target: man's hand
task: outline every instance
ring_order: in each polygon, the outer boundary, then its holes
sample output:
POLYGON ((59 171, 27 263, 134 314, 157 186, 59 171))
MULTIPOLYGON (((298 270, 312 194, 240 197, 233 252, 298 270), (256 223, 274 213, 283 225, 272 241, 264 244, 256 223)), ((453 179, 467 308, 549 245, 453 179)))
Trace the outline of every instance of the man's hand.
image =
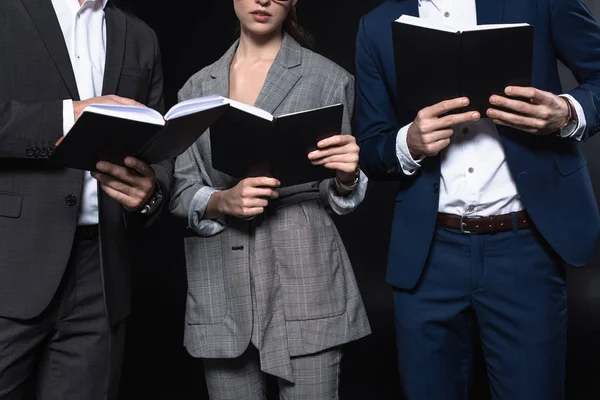
POLYGON ((507 97, 496 95, 490 96, 490 102, 493 107, 502 107, 510 111, 504 111, 494 108, 488 109, 486 113, 488 117, 492 119, 495 124, 502 125, 514 128, 530 133, 540 135, 555 133, 567 124, 570 115, 569 106, 566 99, 561 98, 551 93, 530 87, 518 87, 514 86, 505 88, 505 93, 507 97), (523 101, 511 99, 510 97, 519 97, 529 99, 529 103, 523 101))
POLYGON ((81 101, 73 101, 74 118, 75 122, 81 115, 84 109, 88 106, 92 104, 108 104, 125 105, 144 106, 144 105, 134 100, 129 99, 121 97, 114 95, 107 95, 109 96, 96 97, 88 99, 81 101))
POLYGON ((318 150, 312 152, 307 156, 313 165, 321 165, 329 169, 335 170, 338 180, 343 183, 353 183, 356 169, 357 170, 359 158, 359 147, 354 136, 350 135, 336 135, 320 141, 317 145, 318 150))
POLYGON ((435 156, 450 144, 450 139, 454 132, 452 128, 455 125, 480 119, 480 113, 471 111, 459 114, 454 114, 440 117, 442 114, 465 107, 469 104, 469 99, 464 98, 455 99, 444 101, 423 109, 418 113, 416 118, 409 128, 407 136, 407 145, 412 157, 416 159, 426 156, 435 156))
POLYGON ((105 193, 122 204, 125 209, 131 211, 139 211, 152 196, 155 189, 155 173, 152 167, 145 163, 133 157, 127 157, 125 160, 125 167, 106 162, 98 162, 97 169, 101 172, 93 172, 92 176, 100 182, 101 187, 105 193))
POLYGON ((230 215, 238 218, 247 219, 262 214, 270 201, 278 198, 278 192, 274 189, 280 186, 280 182, 273 178, 261 177, 255 178, 247 178, 241 181, 231 189, 215 193, 210 199, 206 217, 210 219, 214 218, 219 215, 230 215))

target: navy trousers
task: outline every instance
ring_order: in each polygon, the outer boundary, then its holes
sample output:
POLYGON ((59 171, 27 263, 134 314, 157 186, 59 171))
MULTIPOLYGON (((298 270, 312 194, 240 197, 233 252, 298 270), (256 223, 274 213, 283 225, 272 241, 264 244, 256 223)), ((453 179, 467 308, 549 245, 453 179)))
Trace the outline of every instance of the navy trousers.
POLYGON ((408 400, 463 400, 468 398, 472 365, 472 340, 474 322, 478 325, 493 399, 512 400, 563 400, 566 353, 567 308, 564 264, 535 229, 530 229, 492 234, 470 235, 438 226, 420 284, 413 290, 394 290, 399 365, 403 390, 408 400))

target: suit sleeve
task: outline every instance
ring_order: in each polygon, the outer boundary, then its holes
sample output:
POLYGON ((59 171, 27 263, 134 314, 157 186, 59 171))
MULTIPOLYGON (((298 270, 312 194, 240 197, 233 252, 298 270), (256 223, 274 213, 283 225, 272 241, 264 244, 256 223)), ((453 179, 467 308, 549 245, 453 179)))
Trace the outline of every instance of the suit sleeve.
POLYGON ((356 129, 355 133, 361 150, 361 168, 371 180, 382 181, 394 181, 405 177, 399 164, 396 152, 396 140, 400 127, 397 120, 394 105, 375 55, 376 48, 369 40, 364 17, 360 22, 357 38, 356 57, 356 102, 355 121, 356 129))
MULTIPOLYGON (((150 226, 158 219, 164 210, 168 209, 174 165, 174 160, 170 159, 152 165, 155 172, 155 176, 156 184, 162 193, 163 199, 161 204, 153 213, 148 216, 135 212, 124 212, 128 227, 150 226)), ((165 110, 163 90, 163 78, 161 56, 158 38, 152 30, 154 41, 154 61, 151 84, 147 101, 147 106, 163 114, 165 110)))
POLYGON ((25 104, 17 101, 0 102, 0 159, 44 159, 48 154, 48 149, 54 150, 56 141, 63 136, 63 100, 44 103, 25 104))
POLYGON ((580 85, 567 93, 577 100, 585 112, 586 128, 581 140, 588 139, 600 130, 600 26, 593 16, 590 10, 582 0, 550 0, 551 23, 550 23, 552 38, 558 57, 573 73, 580 85))

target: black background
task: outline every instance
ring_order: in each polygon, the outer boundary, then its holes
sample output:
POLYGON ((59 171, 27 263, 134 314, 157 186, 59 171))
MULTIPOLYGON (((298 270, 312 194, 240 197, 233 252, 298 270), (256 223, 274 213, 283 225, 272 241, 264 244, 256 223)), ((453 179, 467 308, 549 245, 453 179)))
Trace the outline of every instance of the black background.
MULTIPOLYGON (((167 220, 153 230, 150 238, 139 245, 134 274, 134 312, 128 326, 128 337, 122 381, 122 399, 207 399, 201 362, 188 355, 182 345, 186 288, 182 240, 175 232, 175 223, 167 220)), ((342 399, 401 399, 396 362, 391 291, 384 278, 395 184, 371 183, 365 202, 354 214, 335 219, 350 255, 370 319, 373 332, 371 336, 346 346, 342 366, 340 395, 342 399)), ((170 1, 120 0, 123 6, 130 9, 155 29, 161 41, 167 108, 175 104, 177 91, 193 73, 218 59, 235 40, 235 17, 231 0, 207 1, 170 1)), ((600 275, 596 267, 600 264, 600 251, 590 267, 568 270, 569 306, 568 399, 585 400, 600 399, 600 369, 597 364, 600 357, 600 275)), ((298 7, 299 20, 316 39, 315 50, 354 73, 355 37, 360 16, 377 6, 381 0, 300 0, 298 7)), ((598 197, 600 189, 600 160, 592 156, 600 150, 600 139, 593 139, 584 146, 598 197)), ((488 398, 484 366, 479 358, 475 385, 471 398, 478 400, 488 398)), ((575 85, 572 76, 562 67, 561 74, 566 89, 575 85)), ((598 18, 600 14, 600 0, 587 0, 598 18)))

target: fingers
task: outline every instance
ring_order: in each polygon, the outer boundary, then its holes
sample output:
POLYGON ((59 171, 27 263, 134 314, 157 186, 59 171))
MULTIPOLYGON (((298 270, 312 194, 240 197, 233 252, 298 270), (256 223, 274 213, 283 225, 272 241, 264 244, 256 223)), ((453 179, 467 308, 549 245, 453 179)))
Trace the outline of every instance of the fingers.
POLYGON ((536 118, 514 114, 507 112, 495 109, 488 109, 486 113, 488 117, 494 120, 501 122, 505 125, 508 124, 516 126, 521 126, 527 129, 532 129, 537 130, 545 128, 545 121, 536 118))
POLYGON ((428 129, 424 129, 421 125, 422 130, 426 132, 428 131, 431 132, 444 129, 449 128, 456 125, 468 122, 480 120, 481 116, 479 112, 468 111, 464 113, 449 115, 432 121, 428 127, 428 129))
POLYGON ((425 119, 437 117, 448 112, 462 108, 469 104, 469 99, 464 97, 460 98, 443 101, 432 106, 422 109, 418 114, 417 118, 425 119))
POLYGON ((96 99, 106 99, 108 104, 109 103, 126 105, 139 106, 144 106, 143 104, 136 101, 132 99, 122 97, 114 95, 107 95, 109 96, 104 96, 96 99))
POLYGON ((94 177, 101 183, 100 186, 105 193, 123 205, 126 209, 133 210, 138 210, 144 205, 149 195, 137 191, 130 193, 126 192, 132 188, 126 186, 124 187, 119 185, 114 181, 103 181, 101 177, 94 177))
POLYGON ((318 150, 314 152, 308 154, 308 158, 314 165, 318 165, 323 164, 323 161, 331 157, 335 157, 343 159, 349 161, 358 161, 360 148, 355 144, 351 144, 343 147, 334 147, 323 150, 318 150))
POLYGON ((554 97, 551 93, 547 92, 531 87, 508 86, 510 87, 505 88, 505 95, 512 97, 520 97, 529 99, 538 104, 548 104, 552 101, 554 97))
POLYGON ((124 163, 127 167, 136 171, 142 176, 150 177, 154 178, 155 172, 151 166, 147 164, 140 160, 133 157, 125 157, 124 163))
POLYGON ((244 208, 240 211, 238 216, 245 219, 249 219, 264 213, 264 207, 254 207, 250 208, 244 208))
POLYGON ((117 201, 124 206, 131 209, 135 209, 139 207, 139 204, 130 196, 105 184, 101 184, 102 190, 109 196, 117 201))
POLYGON ((144 177, 146 175, 140 175, 136 170, 114 164, 107 162, 100 162, 96 164, 97 170, 106 175, 109 175, 131 185, 136 184, 139 180, 140 176, 144 177))
POLYGON ((139 183, 136 185, 126 183, 113 176, 100 173, 92 173, 92 177, 101 183, 101 185, 121 193, 126 196, 142 201, 148 197, 152 192, 154 188, 152 182, 143 183, 139 183))
POLYGON ((311 160, 312 165, 323 165, 328 163, 335 162, 353 163, 357 164, 359 160, 359 153, 345 153, 343 154, 335 154, 324 157, 319 157, 321 158, 311 160))
POLYGON ((543 118, 542 112, 543 108, 524 101, 510 99, 502 96, 492 95, 489 100, 492 105, 514 111, 520 114, 525 115, 534 116, 538 117, 543 118))
POLYGON ((341 135, 335 135, 320 141, 317 145, 318 148, 321 149, 334 146, 339 147, 347 145, 352 143, 356 143, 355 137, 351 135, 345 135, 339 134, 341 135))
POLYGON ((256 187, 264 187, 277 188, 282 184, 278 180, 274 178, 264 177, 255 177, 253 178, 247 178, 242 181, 243 185, 247 186, 256 187))
POLYGON ((257 198, 276 199, 279 197, 279 193, 275 190, 269 188, 265 188, 247 187, 242 192, 242 197, 247 198, 257 198))
POLYGON ((144 175, 132 168, 123 167, 107 162, 98 162, 97 167, 99 172, 92 173, 92 176, 100 182, 102 186, 111 189, 110 193, 118 192, 130 198, 124 204, 119 198, 113 197, 127 207, 138 208, 153 193, 155 186, 154 172, 151 167, 133 158, 127 158, 129 159, 125 162, 135 166, 145 173, 144 175))

